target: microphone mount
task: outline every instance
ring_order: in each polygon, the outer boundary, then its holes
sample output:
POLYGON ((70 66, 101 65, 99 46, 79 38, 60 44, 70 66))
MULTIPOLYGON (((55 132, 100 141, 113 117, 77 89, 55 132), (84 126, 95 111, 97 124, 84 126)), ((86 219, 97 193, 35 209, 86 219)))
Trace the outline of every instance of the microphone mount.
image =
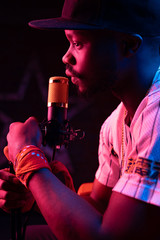
POLYGON ((66 120, 62 123, 56 120, 48 120, 50 121, 45 120, 40 124, 40 128, 42 132, 43 141, 42 142, 44 146, 47 145, 51 146, 52 147, 56 147, 56 149, 58 149, 63 145, 65 145, 66 148, 70 142, 74 140, 80 140, 84 138, 85 136, 85 132, 79 129, 75 130, 71 127, 68 120, 66 120))

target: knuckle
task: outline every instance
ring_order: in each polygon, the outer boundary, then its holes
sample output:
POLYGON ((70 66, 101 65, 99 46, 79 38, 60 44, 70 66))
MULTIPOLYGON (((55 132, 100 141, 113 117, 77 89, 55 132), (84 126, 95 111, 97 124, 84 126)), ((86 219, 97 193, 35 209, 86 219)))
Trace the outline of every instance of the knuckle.
POLYGON ((6 207, 7 203, 6 200, 2 199, 0 199, 0 208, 2 208, 2 209, 6 207))
POLYGON ((3 180, 0 179, 0 190, 4 189, 3 188, 3 180))
POLYGON ((3 172, 0 172, 0 187, 2 183, 3 184, 6 184, 6 186, 8 182, 8 184, 12 182, 14 178, 14 175, 9 172, 3 170, 3 172))
POLYGON ((1 170, 0 171, 0 180, 4 178, 3 177, 4 173, 3 172, 5 171, 1 170))
POLYGON ((13 133, 11 132, 13 132, 18 128, 19 128, 24 124, 21 122, 15 122, 11 123, 9 127, 9 131, 8 135, 11 136, 9 135, 13 133))
POLYGON ((29 124, 34 126, 38 124, 38 123, 35 117, 32 116, 26 120, 25 123, 27 126, 29 124))
POLYGON ((2 199, 6 201, 11 200, 12 200, 12 196, 9 191, 4 190, 0 190, 0 199, 2 199))
POLYGON ((2 202, 2 207, 7 208, 8 207, 8 203, 6 199, 3 199, 2 202))
POLYGON ((10 194, 8 192, 4 192, 6 193, 3 193, 3 199, 1 195, 0 200, 0 209, 1 207, 4 211, 9 212, 10 212, 11 209, 15 209, 21 207, 25 205, 24 201, 17 199, 11 198, 10 194))
POLYGON ((15 127, 16 122, 14 122, 10 124, 9 127, 9 131, 11 131, 13 127, 15 127))
POLYGON ((0 208, 8 208, 8 200, 1 196, 0 199, 0 208))
POLYGON ((30 121, 36 121, 36 118, 33 116, 32 116, 27 119, 30 121))
POLYGON ((4 180, 0 179, 0 190, 4 190, 6 187, 6 182, 4 180))
POLYGON ((2 208, 5 212, 10 213, 11 212, 11 208, 6 200, 0 200, 0 208, 2 208))
POLYGON ((3 199, 7 201, 10 197, 10 195, 8 191, 4 191, 3 194, 3 199))

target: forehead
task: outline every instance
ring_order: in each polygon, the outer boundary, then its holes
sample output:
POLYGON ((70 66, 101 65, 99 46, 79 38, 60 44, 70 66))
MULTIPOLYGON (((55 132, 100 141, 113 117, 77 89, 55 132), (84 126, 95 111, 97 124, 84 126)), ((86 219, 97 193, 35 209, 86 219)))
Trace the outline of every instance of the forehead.
POLYGON ((88 38, 89 39, 91 35, 91 31, 87 30, 65 30, 65 34, 68 39, 72 39, 74 37, 88 38))
POLYGON ((112 36, 112 38, 115 37, 115 32, 108 30, 65 30, 65 34, 66 36, 69 40, 75 37, 78 37, 82 39, 89 40, 93 40, 105 38, 110 39, 112 36))

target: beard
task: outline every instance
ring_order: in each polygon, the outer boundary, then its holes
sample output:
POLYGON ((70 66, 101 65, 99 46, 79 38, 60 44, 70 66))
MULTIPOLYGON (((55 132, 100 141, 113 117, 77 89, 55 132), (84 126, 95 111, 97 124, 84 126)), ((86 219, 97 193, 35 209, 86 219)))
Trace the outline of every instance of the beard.
POLYGON ((72 77, 73 75, 76 80, 77 78, 77 85, 76 83, 74 84, 73 82, 74 88, 75 89, 76 89, 77 94, 80 96, 87 98, 92 98, 92 97, 100 92, 105 93, 103 92, 110 91, 112 92, 113 83, 115 82, 116 78, 115 74, 112 72, 113 73, 106 72, 102 75, 97 73, 93 75, 93 74, 91 75, 87 74, 87 76, 85 76, 79 73, 73 69, 71 65, 67 64, 66 65, 66 70, 68 70, 72 77), (81 84, 78 84, 78 82, 81 82, 81 84), (79 86, 81 85, 82 87, 79 86))

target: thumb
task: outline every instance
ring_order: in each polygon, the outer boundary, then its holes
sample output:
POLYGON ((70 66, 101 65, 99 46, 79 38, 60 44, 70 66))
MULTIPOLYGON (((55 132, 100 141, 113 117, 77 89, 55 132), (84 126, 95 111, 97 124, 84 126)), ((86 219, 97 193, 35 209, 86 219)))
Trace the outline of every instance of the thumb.
POLYGON ((5 146, 3 150, 4 154, 8 160, 10 160, 9 157, 9 155, 8 146, 5 146))

